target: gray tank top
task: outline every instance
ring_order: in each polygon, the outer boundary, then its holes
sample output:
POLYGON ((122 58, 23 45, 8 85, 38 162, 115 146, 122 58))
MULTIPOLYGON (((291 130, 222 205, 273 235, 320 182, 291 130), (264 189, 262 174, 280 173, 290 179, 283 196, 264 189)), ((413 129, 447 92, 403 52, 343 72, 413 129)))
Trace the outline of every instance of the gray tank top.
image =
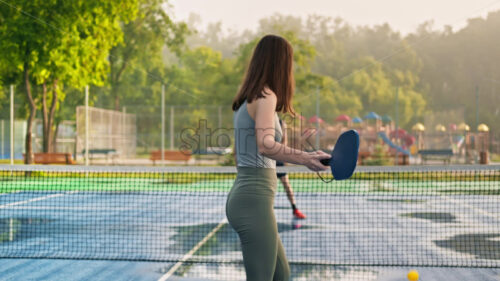
MULTIPOLYGON (((235 134, 235 142, 237 166, 244 167, 272 168, 276 168, 276 161, 260 154, 257 147, 255 131, 255 122, 249 114, 247 108, 247 103, 246 100, 234 114, 233 119, 235 134)), ((282 136, 282 131, 277 113, 275 116, 275 139, 277 142, 281 142, 282 136)))

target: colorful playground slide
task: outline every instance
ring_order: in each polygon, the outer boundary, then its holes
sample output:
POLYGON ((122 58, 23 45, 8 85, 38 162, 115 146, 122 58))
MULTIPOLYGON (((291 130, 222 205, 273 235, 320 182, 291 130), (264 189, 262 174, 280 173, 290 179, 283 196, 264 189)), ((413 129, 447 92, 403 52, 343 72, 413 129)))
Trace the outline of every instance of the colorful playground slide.
POLYGON ((410 155, 410 153, 409 151, 402 148, 402 147, 395 144, 391 141, 385 132, 379 132, 378 135, 384 142, 392 148, 396 149, 399 153, 402 153, 406 155, 410 155))

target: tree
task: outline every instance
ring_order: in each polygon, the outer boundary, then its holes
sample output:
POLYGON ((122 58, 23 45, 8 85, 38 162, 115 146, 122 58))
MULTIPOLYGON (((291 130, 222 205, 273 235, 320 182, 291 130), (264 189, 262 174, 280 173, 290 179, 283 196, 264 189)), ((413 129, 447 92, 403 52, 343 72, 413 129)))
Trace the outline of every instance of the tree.
POLYGON ((187 38, 186 42, 190 48, 205 47, 209 47, 212 49, 221 53, 223 58, 235 58, 235 52, 238 48, 238 46, 252 39, 253 35, 249 31, 240 33, 232 29, 223 30, 222 22, 208 23, 205 30, 199 30, 199 28, 202 24, 201 18, 197 15, 191 14, 187 22, 189 29, 193 31, 187 38))
POLYGON ((109 80, 110 94, 115 110, 120 110, 120 99, 126 99, 126 95, 136 95, 143 92, 138 90, 136 86, 141 86, 144 84, 137 84, 133 77, 141 72, 149 76, 158 82, 162 82, 163 56, 162 55, 164 48, 168 48, 172 53, 179 55, 184 44, 186 36, 190 34, 186 24, 182 22, 178 23, 174 22, 165 11, 162 7, 168 2, 165 0, 139 0, 139 11, 136 19, 127 23, 122 24, 124 39, 121 43, 112 48, 109 56, 110 68, 109 80))
POLYGON ((15 5, 2 5, 0 11, 3 21, 0 30, 0 50, 6 54, 6 60, 17 70, 21 72, 29 110, 27 125, 26 148, 26 163, 32 163, 32 131, 33 121, 36 115, 38 97, 32 88, 32 84, 41 85, 42 92, 41 96, 44 130, 44 150, 51 151, 54 114, 58 103, 64 96, 60 91, 65 83, 75 87, 81 87, 86 84, 102 84, 108 69, 107 58, 110 48, 122 39, 122 34, 118 23, 133 18, 136 11, 136 0, 117 1, 89 1, 81 0, 77 1, 35 0, 33 1, 17 1, 15 5))
POLYGON ((464 112, 463 120, 453 121, 457 123, 464 121, 474 127, 476 116, 476 86, 479 90, 479 122, 488 124, 493 132, 500 130, 500 124, 498 120, 500 116, 500 96, 498 92, 500 88, 500 68, 498 64, 500 60, 500 52, 498 48, 500 41, 500 11, 491 12, 484 18, 473 18, 468 20, 468 24, 463 29, 455 30, 449 27, 442 31, 434 29, 431 22, 423 23, 416 32, 408 36, 407 40, 412 43, 417 54, 423 61, 422 75, 418 85, 425 90, 428 103, 434 111, 451 111, 464 112))

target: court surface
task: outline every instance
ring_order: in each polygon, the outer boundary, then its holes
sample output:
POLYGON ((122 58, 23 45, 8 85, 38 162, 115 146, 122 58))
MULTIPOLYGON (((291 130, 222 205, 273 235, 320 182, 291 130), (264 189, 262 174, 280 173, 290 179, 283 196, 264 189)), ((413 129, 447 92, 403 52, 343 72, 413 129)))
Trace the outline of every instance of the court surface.
MULTIPOLYGON (((157 280, 166 275, 168 280, 245 280, 237 236, 225 220, 224 204, 232 179, 218 180, 217 186, 207 189, 207 183, 154 183, 142 181, 132 185, 130 180, 98 178, 92 185, 79 183, 80 179, 58 181, 56 191, 46 187, 55 185, 49 181, 9 182, 9 186, 17 186, 18 190, 0 195, 0 220, 1 232, 0 255, 5 258, 0 261, 0 280, 157 280), (28 185, 30 190, 26 192, 21 185, 28 185)), ((394 188, 402 183, 389 180, 370 182, 347 183, 337 189, 333 187, 327 192, 319 185, 315 191, 307 187, 308 181, 292 180, 299 206, 309 217, 303 221, 293 220, 289 205, 281 187, 276 199, 275 210, 279 231, 291 265, 293 280, 405 280, 406 272, 412 268, 418 269, 423 280, 500 280, 500 198, 494 191, 500 188, 499 182, 488 182, 489 191, 466 195, 462 192, 438 192, 441 182, 427 182, 425 186, 432 186, 432 192, 409 192, 414 184, 417 188, 418 182, 405 182, 404 192, 367 193, 366 190, 394 188)), ((465 189, 460 182, 448 183, 443 188, 465 189)), ((484 184, 468 183, 467 190, 484 189, 484 184)))

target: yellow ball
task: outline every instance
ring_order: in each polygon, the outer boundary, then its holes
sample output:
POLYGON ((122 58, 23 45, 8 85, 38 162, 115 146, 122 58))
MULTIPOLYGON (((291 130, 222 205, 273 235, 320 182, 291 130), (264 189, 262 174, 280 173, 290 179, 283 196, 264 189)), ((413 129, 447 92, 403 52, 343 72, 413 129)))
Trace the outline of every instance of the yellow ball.
POLYGON ((411 281, 418 281, 419 277, 419 275, 417 271, 415 270, 411 270, 407 275, 408 279, 411 281))

